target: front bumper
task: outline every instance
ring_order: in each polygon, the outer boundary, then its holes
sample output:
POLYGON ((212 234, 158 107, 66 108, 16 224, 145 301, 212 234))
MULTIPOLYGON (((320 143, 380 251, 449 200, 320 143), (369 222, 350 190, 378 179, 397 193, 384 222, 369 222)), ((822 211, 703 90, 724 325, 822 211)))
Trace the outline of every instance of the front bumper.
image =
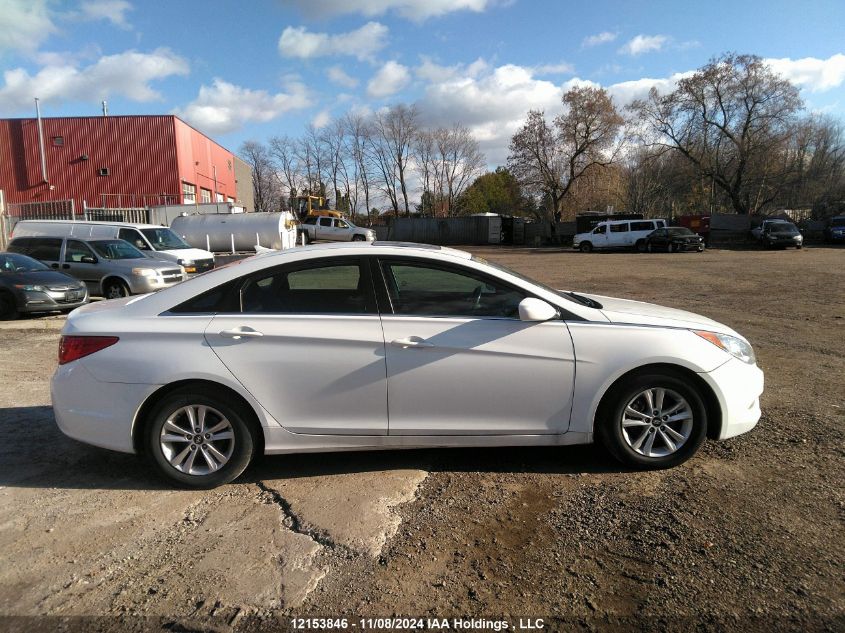
POLYGON ((717 438, 721 440, 736 436, 749 431, 757 424, 761 415, 759 398, 764 388, 764 374, 757 365, 750 365, 736 358, 732 359, 711 372, 699 374, 713 389, 721 409, 721 426, 717 438))
POLYGON ((138 276, 132 276, 129 285, 132 294, 146 294, 170 287, 187 279, 187 275, 183 273, 178 279, 168 279, 158 276, 154 277, 138 276))
POLYGON ((26 313, 49 312, 74 309, 88 303, 89 299, 87 288, 65 291, 36 291, 22 290, 15 292, 19 311, 26 313))
POLYGON ((79 360, 58 367, 51 380, 51 398, 57 425, 64 434, 79 441, 104 448, 127 453, 135 453, 132 436, 132 429, 135 417, 141 405, 159 386, 154 385, 119 383, 103 383, 96 380, 79 360))

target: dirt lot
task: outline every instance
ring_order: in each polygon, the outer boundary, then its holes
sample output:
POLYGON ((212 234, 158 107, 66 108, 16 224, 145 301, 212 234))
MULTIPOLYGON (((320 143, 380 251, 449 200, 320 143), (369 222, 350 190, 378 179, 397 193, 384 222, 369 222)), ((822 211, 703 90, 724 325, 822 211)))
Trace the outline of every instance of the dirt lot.
MULTIPOLYGON (((648 473, 624 472, 598 448, 447 450, 264 458, 235 485, 204 493, 167 490, 133 457, 105 452, 67 440, 56 430, 49 405, 48 379, 54 368, 57 331, 0 330, 0 615, 9 616, 85 616, 63 621, 64 626, 104 629, 162 627, 172 630, 256 630, 288 622, 289 615, 370 617, 394 615, 506 618, 513 628, 520 618, 544 618, 546 630, 845 630, 845 482, 843 429, 845 425, 845 249, 809 248, 785 252, 709 251, 702 255, 579 254, 555 250, 473 249, 478 254, 559 287, 645 300, 702 313, 737 328, 753 342, 767 379, 761 422, 752 433, 723 443, 708 443, 698 456, 678 469, 648 473)), ((7 617, 0 624, 5 630, 56 626, 59 620, 7 617)))

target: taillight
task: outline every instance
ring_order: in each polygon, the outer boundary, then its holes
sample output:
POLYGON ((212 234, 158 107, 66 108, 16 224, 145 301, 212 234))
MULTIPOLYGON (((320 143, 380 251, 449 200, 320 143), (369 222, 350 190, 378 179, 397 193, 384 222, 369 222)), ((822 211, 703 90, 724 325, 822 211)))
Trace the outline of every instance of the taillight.
POLYGON ((118 342, 119 337, 111 336, 61 336, 60 340, 58 361, 59 366, 89 355, 113 345, 118 342))

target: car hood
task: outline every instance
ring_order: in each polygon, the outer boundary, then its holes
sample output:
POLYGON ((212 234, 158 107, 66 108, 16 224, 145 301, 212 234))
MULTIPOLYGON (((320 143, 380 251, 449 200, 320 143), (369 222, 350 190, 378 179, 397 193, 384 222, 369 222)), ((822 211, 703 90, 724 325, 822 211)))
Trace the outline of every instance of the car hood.
POLYGON ((36 271, 12 273, 4 273, 2 279, 6 282, 13 284, 50 285, 68 285, 74 287, 81 287, 82 283, 70 276, 57 271, 47 270, 42 271, 36 271))
POLYGON ((649 303, 603 296, 599 295, 583 295, 598 302, 602 305, 601 311, 608 320, 614 323, 622 323, 693 329, 698 329, 739 336, 735 331, 725 325, 703 316, 690 312, 649 303))

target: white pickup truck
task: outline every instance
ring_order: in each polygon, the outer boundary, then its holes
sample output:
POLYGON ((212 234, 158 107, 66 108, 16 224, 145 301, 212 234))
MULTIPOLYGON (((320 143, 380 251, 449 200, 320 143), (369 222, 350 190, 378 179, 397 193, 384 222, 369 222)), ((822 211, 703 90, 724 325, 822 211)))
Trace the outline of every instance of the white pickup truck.
POLYGON ((305 238, 306 244, 318 240, 343 241, 375 241, 375 232, 370 229, 359 227, 344 219, 324 216, 310 216, 305 219, 300 228, 305 238))

